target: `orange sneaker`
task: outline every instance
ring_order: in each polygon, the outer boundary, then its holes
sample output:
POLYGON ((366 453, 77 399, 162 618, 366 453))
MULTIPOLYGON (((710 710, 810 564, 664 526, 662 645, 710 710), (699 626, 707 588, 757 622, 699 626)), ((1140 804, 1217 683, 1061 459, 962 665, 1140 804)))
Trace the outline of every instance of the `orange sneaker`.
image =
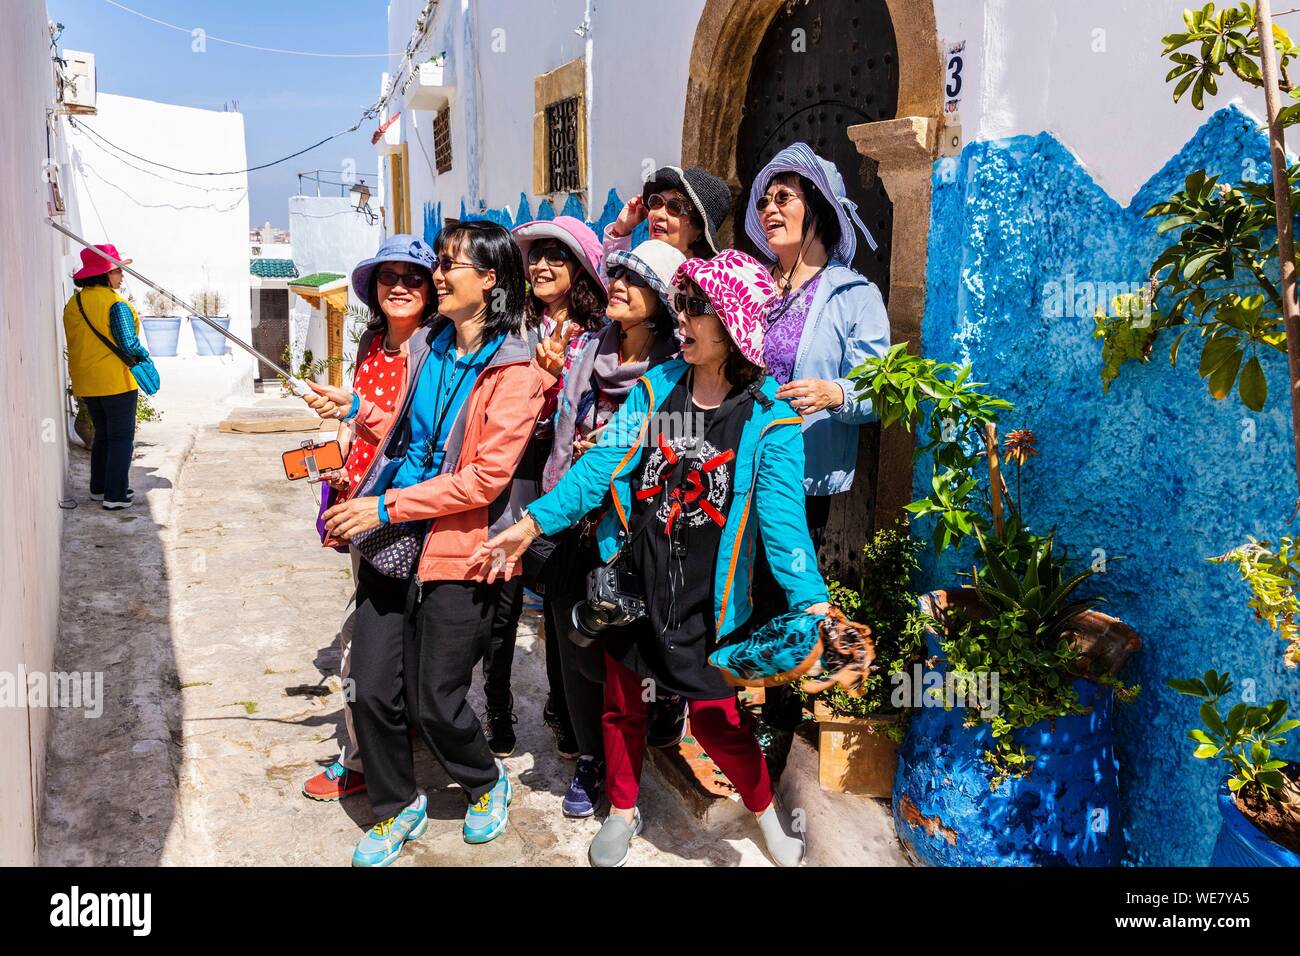
POLYGON ((332 765, 308 780, 304 785, 302 791, 305 796, 311 799, 321 801, 335 801, 356 793, 363 792, 367 789, 363 772, 347 770, 339 761, 335 761, 332 765))

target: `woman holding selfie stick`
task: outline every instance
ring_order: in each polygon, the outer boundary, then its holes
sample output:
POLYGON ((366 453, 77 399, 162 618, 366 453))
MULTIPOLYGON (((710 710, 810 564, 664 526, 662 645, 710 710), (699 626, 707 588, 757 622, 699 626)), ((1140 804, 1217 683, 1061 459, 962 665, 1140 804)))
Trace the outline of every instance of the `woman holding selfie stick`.
POLYGON ((315 385, 308 402, 321 416, 356 421, 358 433, 375 442, 385 458, 356 496, 323 514, 329 534, 355 542, 363 554, 352 655, 355 689, 354 720, 366 763, 367 792, 379 822, 362 838, 352 858, 355 866, 386 866, 427 827, 427 800, 416 788, 408 722, 415 726, 451 778, 465 790, 469 803, 462 832, 467 843, 486 843, 506 828, 512 789, 503 764, 491 753, 480 723, 466 701, 474 668, 485 652, 501 589, 515 569, 493 574, 490 558, 469 557, 490 534, 490 523, 513 521, 510 495, 513 478, 553 377, 538 367, 532 346, 522 337, 525 288, 521 256, 507 232, 493 223, 471 222, 453 225, 440 234, 434 279, 440 319, 418 336, 427 340, 427 357, 408 371, 410 384, 398 413, 388 413, 344 389, 315 385))
POLYGON ((691 730, 756 816, 769 855, 780 865, 798 865, 804 853, 802 838, 787 833, 777 814, 764 757, 732 689, 706 660, 710 651, 747 623, 751 611, 750 564, 755 532, 760 528, 770 566, 792 609, 824 614, 829 607, 826 587, 817 568, 801 558, 812 550, 804 517, 800 421, 763 373, 760 309, 774 291, 768 272, 748 255, 730 249, 710 261, 691 259, 676 271, 681 357, 651 369, 627 398, 594 446, 512 527, 480 546, 479 558, 501 548, 506 575, 536 536, 569 527, 610 494, 613 502, 598 528, 599 549, 614 582, 582 610, 589 629, 626 621, 628 626, 604 635, 606 674, 603 726, 611 814, 592 842, 588 855, 593 866, 622 866, 642 825, 637 805, 647 713, 644 689, 676 693, 690 700, 691 730))

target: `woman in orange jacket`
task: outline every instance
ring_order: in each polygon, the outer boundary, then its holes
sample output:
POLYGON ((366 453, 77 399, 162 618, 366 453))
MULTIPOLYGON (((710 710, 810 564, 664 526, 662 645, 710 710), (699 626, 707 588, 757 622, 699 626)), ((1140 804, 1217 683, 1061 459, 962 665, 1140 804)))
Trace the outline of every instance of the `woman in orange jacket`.
POLYGON ((367 790, 379 822, 359 842, 352 861, 359 866, 387 865, 427 827, 426 798, 416 790, 408 725, 415 726, 451 777, 465 789, 469 803, 462 834, 468 843, 487 843, 506 829, 511 791, 504 765, 492 755, 477 717, 466 701, 474 667, 484 654, 502 581, 487 581, 492 562, 470 557, 482 542, 518 518, 510 496, 514 475, 553 377, 534 360, 535 347, 522 336, 525 295, 522 257, 506 230, 489 222, 452 225, 440 235, 433 277, 440 317, 417 335, 428 347, 414 347, 404 398, 393 413, 337 387, 316 386, 308 402, 322 416, 354 421, 359 435, 372 440, 381 452, 358 494, 322 515, 330 534, 354 542, 363 555, 353 639, 354 719, 366 766, 367 790))

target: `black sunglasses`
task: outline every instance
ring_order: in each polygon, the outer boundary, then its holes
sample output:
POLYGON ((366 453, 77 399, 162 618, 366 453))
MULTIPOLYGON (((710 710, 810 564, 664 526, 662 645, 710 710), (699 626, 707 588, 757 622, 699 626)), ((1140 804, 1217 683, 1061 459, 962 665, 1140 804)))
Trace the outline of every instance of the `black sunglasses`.
POLYGON ((642 287, 647 287, 650 285, 644 277, 629 267, 622 265, 614 265, 607 268, 608 279, 612 282, 624 278, 628 283, 642 287))
POLYGON ((388 269, 378 270, 377 279, 380 284, 388 286, 395 286, 399 283, 409 289, 418 289, 423 287, 429 279, 424 274, 414 271, 402 273, 388 269))
POLYGON ((679 292, 674 295, 674 308, 678 311, 692 317, 697 317, 705 315, 717 315, 716 310, 708 299, 688 295, 685 293, 679 292))
POLYGON ((544 258, 548 264, 557 266, 573 260, 574 256, 570 250, 563 246, 557 245, 550 245, 542 246, 534 245, 529 248, 527 258, 528 264, 536 264, 544 258))

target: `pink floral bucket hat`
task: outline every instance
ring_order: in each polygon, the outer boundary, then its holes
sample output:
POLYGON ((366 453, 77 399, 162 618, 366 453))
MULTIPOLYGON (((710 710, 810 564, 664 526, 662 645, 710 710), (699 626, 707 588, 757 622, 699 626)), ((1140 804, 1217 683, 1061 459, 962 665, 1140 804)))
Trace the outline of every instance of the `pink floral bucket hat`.
POLYGON ((697 284, 713 306, 723 325, 746 359, 760 368, 764 367, 762 314, 765 306, 776 294, 776 288, 768 271, 752 256, 734 249, 726 249, 712 259, 689 259, 678 268, 673 278, 673 284, 681 289, 689 279, 697 284))

